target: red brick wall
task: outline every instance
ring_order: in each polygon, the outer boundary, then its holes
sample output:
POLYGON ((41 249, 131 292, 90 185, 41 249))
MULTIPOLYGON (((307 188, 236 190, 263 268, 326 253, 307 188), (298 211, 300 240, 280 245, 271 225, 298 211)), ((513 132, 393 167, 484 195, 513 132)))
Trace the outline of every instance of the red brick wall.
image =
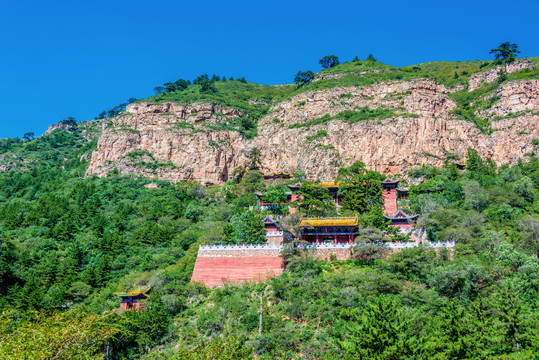
POLYGON ((384 214, 387 215, 393 215, 397 210, 397 197, 396 188, 384 188, 383 190, 384 210, 384 214))
POLYGON ((196 261, 191 282, 199 281, 210 287, 221 286, 228 282, 263 281, 268 278, 280 275, 283 271, 284 266, 282 258, 278 257, 268 256, 238 257, 201 257, 199 256, 196 261))

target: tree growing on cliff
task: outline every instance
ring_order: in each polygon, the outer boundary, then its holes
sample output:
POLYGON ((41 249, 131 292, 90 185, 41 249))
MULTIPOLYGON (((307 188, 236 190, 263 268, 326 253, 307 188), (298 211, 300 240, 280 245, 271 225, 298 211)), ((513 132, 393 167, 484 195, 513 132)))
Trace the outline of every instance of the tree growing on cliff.
POLYGON ((296 82, 297 88, 310 84, 314 78, 314 73, 311 71, 307 71, 303 72, 299 71, 298 72, 295 76, 294 80, 295 84, 296 82))
POLYGON ((518 51, 519 46, 516 44, 508 42, 503 42, 496 48, 490 50, 489 54, 494 54, 496 59, 500 59, 505 60, 512 61, 516 58, 516 54, 520 53, 519 49, 518 51))
POLYGON ((261 163, 260 157, 261 153, 259 149, 255 147, 251 151, 249 157, 249 170, 259 170, 261 163))
POLYGON ((325 69, 332 68, 340 64, 338 57, 334 55, 328 55, 319 60, 319 64, 325 69))

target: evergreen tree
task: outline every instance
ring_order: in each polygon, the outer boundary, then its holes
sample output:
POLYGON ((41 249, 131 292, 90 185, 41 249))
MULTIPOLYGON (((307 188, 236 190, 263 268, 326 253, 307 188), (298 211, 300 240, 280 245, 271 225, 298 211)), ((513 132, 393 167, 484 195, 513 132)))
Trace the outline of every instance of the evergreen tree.
POLYGON ((251 151, 249 155, 249 170, 259 170, 261 165, 261 158, 260 160, 261 153, 259 149, 255 147, 251 150, 251 151))
POLYGON ((338 57, 334 55, 328 55, 319 60, 319 64, 325 69, 332 68, 340 64, 338 57))

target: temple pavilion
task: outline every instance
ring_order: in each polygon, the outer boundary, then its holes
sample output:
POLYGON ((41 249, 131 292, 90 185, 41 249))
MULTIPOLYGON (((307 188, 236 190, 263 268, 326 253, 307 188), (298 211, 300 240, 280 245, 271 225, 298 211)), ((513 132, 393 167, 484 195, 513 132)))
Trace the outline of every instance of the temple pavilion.
POLYGON ((341 201, 342 200, 338 195, 339 188, 342 183, 340 182, 320 182, 320 186, 327 188, 329 193, 332 197, 333 203, 334 201, 337 206, 341 201))
POLYGON ((267 240, 266 244, 273 245, 279 245, 293 240, 293 235, 289 231, 282 227, 277 219, 270 215, 266 215, 266 217, 262 221, 266 231, 266 235, 265 236, 267 240))
POLYGON ((353 243, 356 235, 358 234, 358 226, 359 224, 358 215, 351 217, 329 217, 307 218, 301 221, 300 225, 301 231, 301 239, 310 243, 332 243, 336 244, 341 243, 353 243))
POLYGON ((148 297, 147 295, 151 288, 149 285, 145 286, 135 285, 126 292, 118 292, 114 293, 121 298, 121 302, 120 309, 122 310, 137 309, 137 310, 141 308, 140 300, 144 299, 148 297))
POLYGON ((264 180, 269 181, 269 180, 280 179, 289 179, 291 178, 291 174, 283 171, 281 170, 282 171, 272 173, 264 174, 264 180))
POLYGON ((392 222, 387 226, 393 227, 397 227, 404 230, 409 230, 413 229, 416 220, 419 215, 412 215, 405 213, 402 209, 398 209, 394 214, 390 215, 384 215, 385 218, 392 222))

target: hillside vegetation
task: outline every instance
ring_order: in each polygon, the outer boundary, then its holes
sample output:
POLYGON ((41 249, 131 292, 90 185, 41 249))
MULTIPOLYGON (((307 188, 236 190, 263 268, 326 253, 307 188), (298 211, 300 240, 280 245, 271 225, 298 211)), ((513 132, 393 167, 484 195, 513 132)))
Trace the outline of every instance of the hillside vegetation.
POLYGON ((409 81, 415 79, 428 79, 441 83, 449 89, 454 89, 450 96, 456 103, 458 107, 454 112, 454 118, 472 122, 483 131, 488 133, 492 119, 484 116, 480 112, 488 109, 498 100, 496 93, 500 86, 510 81, 532 79, 539 79, 539 57, 518 59, 521 61, 529 61, 536 70, 525 69, 518 72, 504 75, 497 81, 485 84, 481 88, 468 92, 468 81, 472 75, 490 70, 503 63, 499 60, 479 60, 454 62, 444 61, 423 63, 404 67, 389 66, 375 60, 357 60, 340 64, 331 68, 324 69, 315 74, 313 80, 299 87, 293 84, 283 85, 261 85, 243 80, 226 80, 215 75, 211 78, 206 75, 199 76, 192 84, 182 79, 159 88, 159 93, 153 96, 139 101, 156 102, 173 102, 184 104, 197 102, 214 103, 238 109, 245 119, 243 126, 240 119, 230 119, 229 129, 240 131, 248 138, 255 137, 258 120, 269 114, 272 105, 291 98, 299 93, 329 89, 336 87, 363 87, 379 83, 409 81), (182 82, 180 87, 168 85, 182 82))
MULTIPOLYGON (((74 358, 102 358, 108 350, 110 359, 141 358, 247 358, 254 355, 264 358, 423 358, 528 358, 537 352, 539 264, 534 254, 539 250, 539 164, 533 155, 512 167, 499 167, 480 159, 472 149, 468 155, 468 172, 459 172, 451 162, 441 169, 422 167, 409 173, 427 180, 411 189, 410 210, 420 213, 427 202, 432 210, 425 226, 432 241, 457 241, 456 254, 438 253, 421 248, 403 251, 383 260, 383 251, 376 247, 358 256, 358 260, 322 262, 300 254, 286 253, 288 267, 284 274, 261 284, 230 285, 211 290, 189 282, 199 244, 216 243, 264 242, 260 220, 264 214, 247 210, 255 201, 253 191, 280 192, 285 183, 264 184, 260 172, 250 171, 221 187, 205 188, 198 184, 155 181, 113 173, 103 178, 81 178, 87 165, 86 154, 95 147, 95 140, 87 140, 83 123, 69 132, 60 130, 33 140, 0 140, 1 156, 19 159, 22 166, 0 173, 0 307, 3 313, 0 335, 0 357, 7 359, 49 358, 62 351, 77 351, 74 358), (110 313, 120 305, 114 291, 124 291, 134 283, 152 284, 153 290, 143 312, 110 313), (259 335, 260 296, 262 300, 262 329, 259 335), (70 341, 78 346, 57 345, 70 341)), ((363 226, 362 241, 387 238, 373 227, 385 228, 378 205, 359 206, 351 199, 342 214, 360 211, 363 226)), ((319 214, 334 214, 334 209, 322 207, 319 214)))
MULTIPOLYGON (((112 123, 108 118, 62 127, 45 136, 0 140, 0 359, 12 359, 381 359, 539 359, 539 139, 531 139, 532 150, 512 166, 498 165, 469 148, 465 160, 447 152, 443 168, 423 166, 410 170, 400 186, 410 186, 409 200, 399 203, 405 211, 419 215, 417 228, 424 230, 429 241, 455 241, 453 251, 417 247, 389 255, 382 242, 410 240, 408 236, 390 231, 383 216, 381 179, 386 177, 368 169, 360 162, 338 169, 339 180, 344 181, 342 208, 334 207, 327 189, 298 172, 291 179, 264 182, 259 149, 250 150, 248 168, 238 166, 224 185, 205 187, 195 182, 174 182, 124 175, 114 168, 102 177, 84 177, 103 124, 112 123), (356 249, 352 260, 316 260, 309 252, 290 247, 282 252, 287 267, 281 276, 258 283, 231 284, 212 289, 190 281, 200 244, 258 244, 266 242, 261 221, 268 212, 257 207, 257 192, 265 192, 264 199, 275 204, 272 213, 282 215, 281 224, 294 233, 303 216, 359 216, 360 229, 355 241, 367 244, 356 249), (120 300, 114 293, 126 290, 135 284, 153 287, 142 311, 119 312, 120 300), (296 214, 289 214, 285 202, 289 184, 302 183, 296 214), (465 162, 466 170, 460 170, 453 161, 465 162)), ((524 70, 504 76, 469 93, 467 86, 470 75, 496 67, 496 61, 432 62, 402 68, 385 65, 372 59, 342 63, 317 73, 309 83, 271 86, 236 80, 202 77, 191 83, 181 79, 157 89, 157 94, 142 101, 190 103, 209 102, 239 109, 242 115, 218 126, 240 132, 246 138, 256 137, 258 120, 271 114, 271 106, 301 93, 343 86, 359 87, 382 82, 429 78, 456 90, 449 95, 458 105, 454 117, 473 122, 487 134, 494 119, 481 114, 497 101, 497 90, 510 80, 539 79, 538 70, 524 70)), ((415 118, 401 108, 364 107, 288 126, 298 131, 339 119, 350 124, 361 121, 394 117, 415 118)), ((151 159, 154 167, 161 166, 148 150, 136 149, 124 155, 135 163, 151 159)), ((310 143, 328 138, 328 130, 318 129, 305 139, 310 143)), ((111 117, 126 115, 124 103, 108 112, 111 117)), ((122 123, 117 131, 138 132, 122 123)), ((176 125, 194 130, 194 124, 183 122, 176 125)), ((537 69, 539 58, 530 59, 537 69)))

